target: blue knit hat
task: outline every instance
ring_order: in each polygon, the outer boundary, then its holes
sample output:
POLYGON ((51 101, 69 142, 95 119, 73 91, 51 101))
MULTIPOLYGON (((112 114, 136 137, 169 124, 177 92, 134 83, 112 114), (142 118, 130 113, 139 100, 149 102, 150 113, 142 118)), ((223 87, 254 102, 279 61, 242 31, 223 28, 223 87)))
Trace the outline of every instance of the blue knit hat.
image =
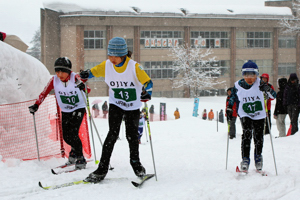
POLYGON ((127 55, 128 51, 127 45, 125 39, 120 37, 115 37, 110 40, 108 46, 108 56, 114 56, 121 57, 127 55))
POLYGON ((252 61, 250 60, 244 64, 242 68, 242 75, 244 75, 250 73, 256 74, 258 77, 259 73, 258 66, 252 61))

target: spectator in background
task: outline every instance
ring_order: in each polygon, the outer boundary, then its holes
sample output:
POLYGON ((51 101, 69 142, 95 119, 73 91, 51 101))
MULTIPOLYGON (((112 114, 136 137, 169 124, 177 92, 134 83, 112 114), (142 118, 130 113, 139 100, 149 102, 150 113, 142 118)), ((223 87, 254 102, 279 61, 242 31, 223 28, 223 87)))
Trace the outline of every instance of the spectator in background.
POLYGON ((106 116, 108 112, 108 108, 107 101, 105 101, 102 106, 103 114, 103 118, 106 118, 106 116))
MULTIPOLYGON (((267 115, 268 115, 265 120, 265 129, 264 127, 265 133, 263 134, 268 134, 270 133, 269 126, 270 124, 270 129, 271 127, 271 101, 275 99, 268 98, 267 101, 267 115), (269 124, 268 124, 267 120, 269 119, 269 124)), ((260 78, 261 78, 261 81, 266 84, 273 90, 275 90, 273 86, 269 83, 269 75, 267 73, 263 73, 260 78)))
POLYGON ((226 112, 225 116, 227 117, 227 123, 229 127, 229 135, 230 139, 236 138, 236 127, 237 111, 237 105, 235 101, 232 107, 232 113, 231 117, 227 115, 227 109, 230 98, 232 91, 231 92, 232 88, 233 87, 229 88, 228 87, 227 92, 226 107, 226 111, 224 112, 226 112))
POLYGON ((202 119, 205 120, 207 119, 207 112, 205 108, 204 111, 202 113, 202 119))
POLYGON ((153 121, 154 109, 154 105, 151 105, 150 110, 149 108, 150 117, 150 121, 153 121))
POLYGON ((214 115, 213 110, 212 108, 208 114, 208 118, 211 122, 214 118, 214 115))
POLYGON ((179 119, 180 117, 179 109, 177 107, 174 113, 175 119, 179 119))
POLYGON ((285 106, 283 104, 283 97, 285 88, 287 84, 287 79, 285 78, 281 78, 278 80, 279 90, 277 94, 275 107, 274 114, 274 119, 276 119, 276 122, 277 128, 279 132, 279 137, 284 137, 286 136, 286 132, 285 119, 287 115, 287 111, 285 106))
POLYGON ((99 115, 99 110, 100 112, 98 104, 94 104, 92 107, 92 109, 94 112, 94 116, 96 119, 99 115))
POLYGON ((284 91, 283 101, 283 105, 287 108, 287 112, 289 116, 291 123, 291 135, 294 135, 298 130, 298 118, 299 114, 300 98, 300 93, 299 80, 296 73, 291 73, 284 91))
POLYGON ((219 115, 219 122, 224 123, 224 114, 222 109, 221 108, 219 115))

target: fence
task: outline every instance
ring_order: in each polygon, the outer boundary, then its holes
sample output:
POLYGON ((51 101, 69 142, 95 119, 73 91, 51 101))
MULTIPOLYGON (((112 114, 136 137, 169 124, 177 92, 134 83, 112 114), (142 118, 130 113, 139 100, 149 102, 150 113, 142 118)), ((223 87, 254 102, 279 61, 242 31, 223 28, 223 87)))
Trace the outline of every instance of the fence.
MULTIPOLYGON (((29 101, 11 104, 0 105, 0 158, 2 155, 2 160, 4 161, 11 158, 25 160, 37 159, 38 157, 33 118, 33 115, 29 113, 28 107, 34 104, 35 100, 31 100, 29 101)), ((40 159, 44 159, 54 157, 67 157, 71 147, 63 141, 61 125, 61 115, 57 105, 54 95, 49 95, 40 106, 39 109, 35 114, 36 126, 40 159)), ((85 115, 79 131, 79 135, 82 141, 83 145, 84 154, 86 158, 91 158, 91 153, 87 120, 87 116, 85 115)))

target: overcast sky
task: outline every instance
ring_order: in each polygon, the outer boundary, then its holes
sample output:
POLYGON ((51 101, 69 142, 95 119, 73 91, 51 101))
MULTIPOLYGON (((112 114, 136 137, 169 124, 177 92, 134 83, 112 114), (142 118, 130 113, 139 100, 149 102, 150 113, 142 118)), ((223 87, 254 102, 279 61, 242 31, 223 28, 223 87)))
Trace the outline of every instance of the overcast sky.
POLYGON ((104 3, 113 9, 114 6, 118 7, 122 6, 126 7, 133 6, 137 6, 140 4, 148 4, 152 6, 155 5, 162 7, 162 1, 165 7, 169 4, 175 4, 181 7, 183 7, 188 4, 189 5, 201 6, 210 5, 222 5, 255 6, 264 6, 265 0, 138 0, 107 0, 109 1, 101 0, 0 0, 0 31, 10 34, 19 36, 24 42, 31 46, 30 42, 32 39, 36 30, 38 30, 40 26, 40 9, 44 7, 44 3, 48 4, 54 2, 67 3, 71 3, 76 4, 82 7, 89 8, 101 7, 104 3))

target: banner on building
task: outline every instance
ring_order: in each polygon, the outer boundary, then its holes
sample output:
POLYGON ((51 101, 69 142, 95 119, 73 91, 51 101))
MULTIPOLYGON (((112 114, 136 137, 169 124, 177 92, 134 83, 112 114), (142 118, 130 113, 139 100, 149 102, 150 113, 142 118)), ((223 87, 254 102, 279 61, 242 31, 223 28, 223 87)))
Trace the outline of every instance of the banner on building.
POLYGON ((215 47, 220 47, 220 39, 215 39, 215 47))
POLYGON ((161 47, 162 46, 162 42, 161 39, 157 39, 156 47, 157 45, 157 47, 161 47))
POLYGON ((206 47, 206 39, 200 39, 201 43, 200 42, 201 47, 206 47))
POLYGON ((198 117, 198 110, 199 102, 199 98, 194 98, 194 104, 193 115, 194 117, 198 117))
POLYGON ((156 47, 156 39, 151 39, 151 47, 156 47))
POLYGON ((168 47, 173 47, 173 39, 168 39, 168 47))
POLYGON ((167 47, 167 39, 162 39, 162 47, 167 47))
POLYGON ((174 47, 178 47, 179 40, 178 39, 174 39, 174 47))
POLYGON ((195 47, 199 46, 199 40, 198 39, 194 39, 194 46, 197 46, 195 47))
POLYGON ((150 39, 145 39, 145 47, 150 47, 150 39))
POLYGON ((166 114, 166 103, 160 103, 160 121, 164 121, 167 120, 166 117, 167 119, 166 114))

